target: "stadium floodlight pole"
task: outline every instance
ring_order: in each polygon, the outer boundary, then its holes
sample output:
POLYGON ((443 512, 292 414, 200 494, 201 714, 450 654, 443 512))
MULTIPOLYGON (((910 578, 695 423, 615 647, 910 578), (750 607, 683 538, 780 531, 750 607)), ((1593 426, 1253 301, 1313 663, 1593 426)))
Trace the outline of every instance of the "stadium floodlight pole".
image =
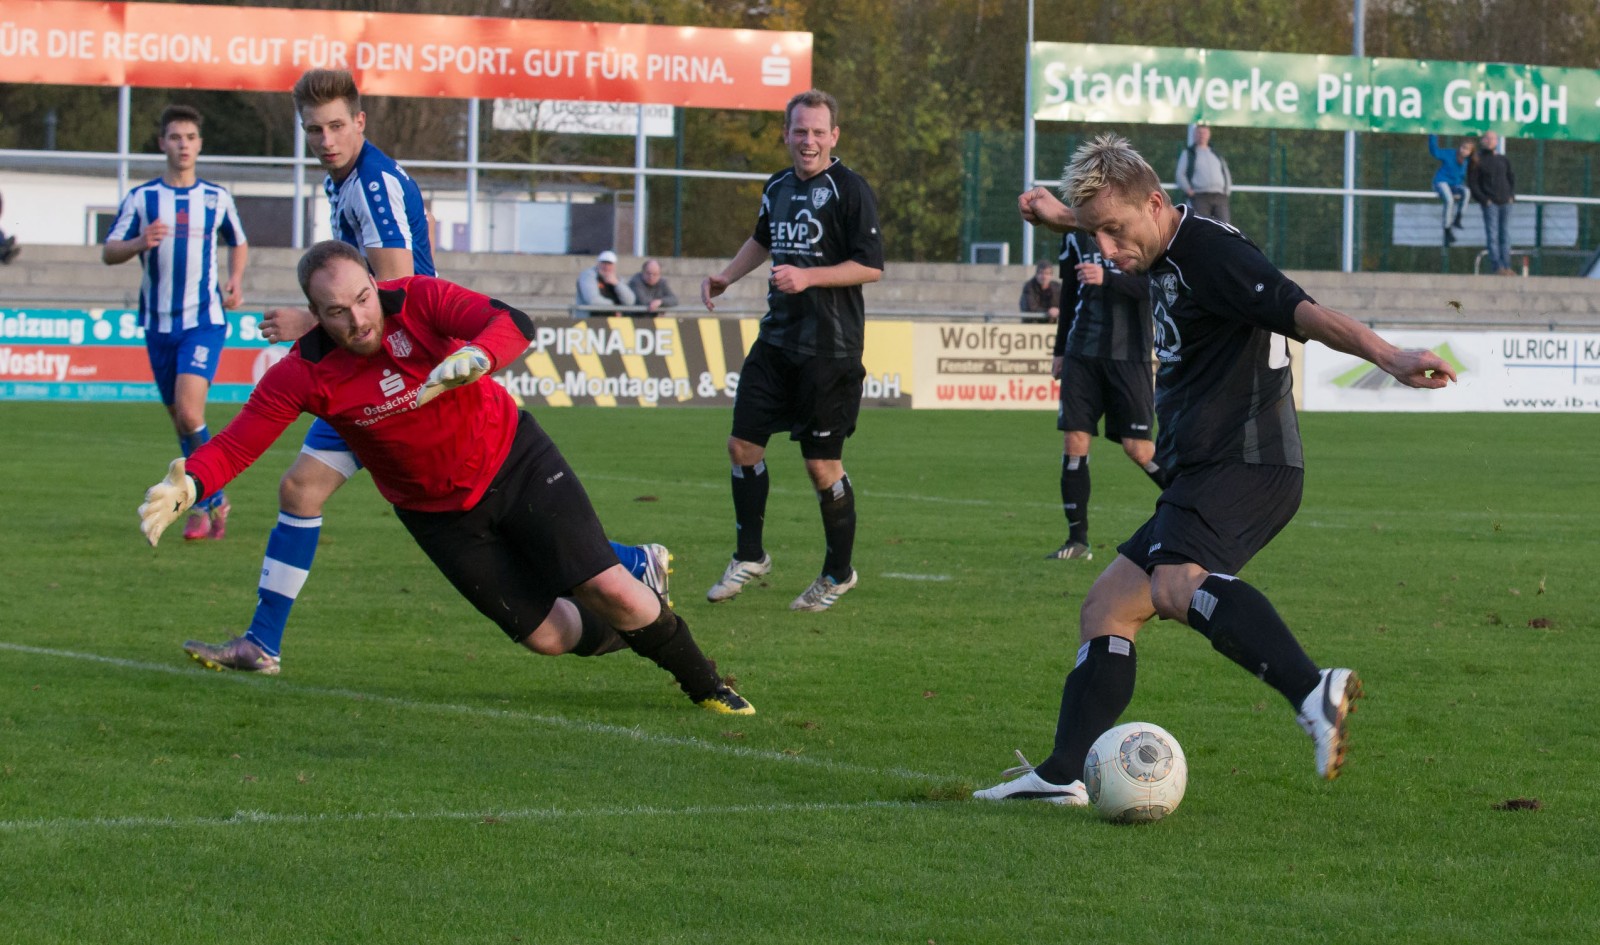
POLYGON ((645 236, 647 209, 646 178, 645 173, 647 154, 647 148, 645 104, 639 103, 636 111, 635 162, 633 241, 633 255, 640 257, 645 256, 645 236))
POLYGON ((294 133, 294 153, 296 157, 293 169, 292 248, 303 249, 306 244, 305 189, 306 183, 305 166, 307 146, 304 129, 297 114, 294 133))
MULTIPOLYGON (((1355 271, 1354 247, 1355 241, 1355 149, 1356 145, 1355 130, 1345 132, 1344 155, 1344 210, 1343 235, 1342 271, 1348 273, 1355 271)), ((1358 58, 1364 57, 1364 0, 1354 0, 1353 23, 1353 55, 1358 58)))
MULTIPOLYGON (((1032 71, 1035 17, 1034 0, 1028 0, 1027 13, 1027 35, 1025 55, 1024 96, 1024 149, 1023 191, 1031 189, 1034 182, 1035 154, 1035 126, 1033 114, 1032 71)), ((1021 225, 1022 233, 1020 259, 1023 266, 1031 266, 1033 255, 1033 234, 1031 225, 1024 220, 1021 225)))
POLYGON ((131 99, 131 86, 124 85, 119 88, 118 103, 118 130, 117 134, 118 148, 117 176, 119 204, 128 191, 128 182, 130 143, 131 99))
POLYGON ((480 100, 477 96, 469 99, 467 119, 467 172, 466 247, 452 246, 452 250, 472 252, 474 244, 475 221, 478 192, 479 174, 480 100))

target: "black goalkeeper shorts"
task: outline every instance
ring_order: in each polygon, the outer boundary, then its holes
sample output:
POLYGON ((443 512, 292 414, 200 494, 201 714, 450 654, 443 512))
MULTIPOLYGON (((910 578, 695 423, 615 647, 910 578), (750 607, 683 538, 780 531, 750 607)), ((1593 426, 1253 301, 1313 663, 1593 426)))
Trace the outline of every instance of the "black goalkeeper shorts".
POLYGON ((521 642, 545 620, 558 597, 569 596, 572 589, 619 563, 582 485, 557 448, 531 415, 523 412, 508 456, 478 505, 465 512, 422 512, 396 508, 398 517, 430 559, 460 593, 513 640, 521 642))

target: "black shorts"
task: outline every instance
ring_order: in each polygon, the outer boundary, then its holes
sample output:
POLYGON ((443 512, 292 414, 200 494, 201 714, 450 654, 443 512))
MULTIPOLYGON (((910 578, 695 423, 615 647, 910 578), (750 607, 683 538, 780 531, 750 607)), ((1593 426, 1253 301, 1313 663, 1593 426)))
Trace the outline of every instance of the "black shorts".
POLYGON ((1234 575, 1292 519, 1301 502, 1304 471, 1298 467, 1227 463, 1182 470, 1159 498, 1155 514, 1117 550, 1148 573, 1157 565, 1193 562, 1213 573, 1234 575))
POLYGON ((1119 442, 1124 438, 1151 440, 1154 420, 1153 366, 1147 361, 1127 361, 1066 355, 1063 366, 1057 424, 1058 430, 1087 432, 1092 436, 1098 432, 1097 422, 1102 415, 1106 420, 1105 438, 1119 442))
POLYGON ((854 432, 859 414, 865 370, 860 358, 831 358, 797 354, 757 340, 749 351, 741 370, 734 406, 732 436, 764 447, 771 435, 788 430, 791 439, 799 442, 804 459, 841 459, 845 440, 854 432))
POLYGON ((545 620, 558 597, 568 596, 572 589, 619 563, 583 487, 550 438, 530 415, 522 412, 509 455, 479 503, 466 512, 423 512, 396 508, 397 516, 445 577, 471 603, 515 641, 523 640, 545 620))

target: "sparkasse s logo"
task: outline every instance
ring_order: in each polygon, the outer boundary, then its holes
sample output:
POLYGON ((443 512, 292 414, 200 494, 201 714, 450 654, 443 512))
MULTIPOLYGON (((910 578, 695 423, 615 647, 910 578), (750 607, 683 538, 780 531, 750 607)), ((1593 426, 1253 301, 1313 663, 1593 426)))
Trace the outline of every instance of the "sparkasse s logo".
POLYGON ((781 45, 774 44, 771 48, 771 55, 763 58, 761 62, 761 80, 763 85, 772 86, 785 86, 790 83, 792 74, 791 60, 781 54, 781 45))
POLYGON ((385 370, 380 383, 380 389, 385 396, 391 397, 404 390, 406 383, 405 377, 390 370, 385 370))

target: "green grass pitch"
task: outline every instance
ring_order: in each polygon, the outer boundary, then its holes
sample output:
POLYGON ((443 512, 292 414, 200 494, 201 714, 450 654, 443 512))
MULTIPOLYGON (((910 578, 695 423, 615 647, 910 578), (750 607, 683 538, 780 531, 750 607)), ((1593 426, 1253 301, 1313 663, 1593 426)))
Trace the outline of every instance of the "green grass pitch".
POLYGON ((1177 814, 1151 827, 1111 827, 1083 810, 970 802, 1021 749, 1037 760, 1047 754, 1083 591, 1152 506, 1155 491, 1110 442, 1095 443, 1091 563, 1043 560, 1065 535, 1056 491, 1060 441, 1049 414, 869 411, 846 459, 858 493, 860 585, 830 614, 791 614, 786 607, 820 567, 820 522, 794 445, 775 441, 767 537, 776 566, 765 584, 722 606, 703 600, 732 547, 723 410, 545 410, 541 417, 579 473, 614 538, 665 543, 677 554, 672 595, 702 644, 761 711, 735 720, 694 709, 657 669, 625 652, 594 660, 537 658, 509 644, 431 569, 364 476, 331 502, 315 571, 298 604, 277 679, 205 672, 181 654, 183 639, 234 636, 248 618, 279 477, 299 445, 299 426, 230 489, 234 520, 224 543, 142 545, 133 510, 176 450, 166 417, 155 406, 0 405, 0 942, 775 943, 1218 942, 1588 943, 1600 940, 1600 828, 1591 791, 1600 767, 1594 708, 1600 646, 1593 614, 1596 499, 1592 417, 1304 415, 1308 490, 1298 518, 1243 574, 1268 594, 1320 664, 1356 666, 1367 682, 1345 777, 1329 785, 1314 779, 1311 747, 1281 699, 1180 625, 1151 623, 1139 637, 1139 690, 1126 717, 1165 725, 1187 749, 1189 793, 1177 814), (1495 803, 1537 797, 1541 810, 1500 811, 1495 803))

